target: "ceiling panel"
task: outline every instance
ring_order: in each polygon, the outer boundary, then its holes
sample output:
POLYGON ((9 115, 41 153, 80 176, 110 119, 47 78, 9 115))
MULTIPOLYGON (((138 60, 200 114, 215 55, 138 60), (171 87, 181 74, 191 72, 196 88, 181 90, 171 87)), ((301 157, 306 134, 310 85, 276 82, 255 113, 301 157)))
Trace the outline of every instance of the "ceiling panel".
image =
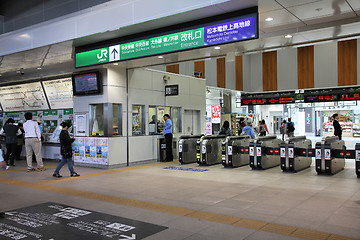
POLYGON ((323 0, 277 0, 280 4, 286 8, 295 6, 304 5, 311 3, 312 3, 316 2, 321 1, 323 0))
POLYGON ((286 10, 284 9, 280 9, 278 10, 270 11, 259 15, 259 23, 261 31, 266 32, 283 30, 283 29, 295 27, 305 26, 305 24, 304 24, 286 10), (269 22, 268 22, 264 20, 269 17, 273 18, 273 20, 269 22))
POLYGON ((308 24, 312 22, 316 23, 331 21, 351 17, 355 17, 356 15, 345 1, 335 1, 324 0, 306 4, 287 8, 289 11, 308 24))
POLYGON ((273 0, 260 0, 258 4, 259 8, 259 13, 261 14, 266 12, 271 11, 282 9, 282 8, 278 3, 273 0))

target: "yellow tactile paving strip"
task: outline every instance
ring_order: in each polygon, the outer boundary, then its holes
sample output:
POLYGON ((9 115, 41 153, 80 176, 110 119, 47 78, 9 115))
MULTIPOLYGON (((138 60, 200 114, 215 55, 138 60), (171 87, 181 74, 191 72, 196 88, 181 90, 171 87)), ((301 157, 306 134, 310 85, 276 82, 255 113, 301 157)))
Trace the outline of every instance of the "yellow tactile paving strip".
MULTIPOLYGON (((59 180, 42 181, 37 183, 20 181, 6 178, 0 178, 0 183, 13 185, 68 195, 106 202, 133 207, 182 216, 209 221, 246 228, 274 233, 309 240, 356 240, 354 238, 306 229, 254 220, 207 212, 184 208, 149 202, 112 196, 108 195, 84 191, 65 188, 52 186, 46 184, 62 181, 75 180, 80 178, 66 178, 59 180)), ((83 175, 81 178, 133 170, 143 168, 155 166, 164 163, 155 163, 157 164, 152 164, 119 169, 105 171, 91 174, 83 175)), ((20 171, 24 169, 12 170, 15 171, 20 171)))

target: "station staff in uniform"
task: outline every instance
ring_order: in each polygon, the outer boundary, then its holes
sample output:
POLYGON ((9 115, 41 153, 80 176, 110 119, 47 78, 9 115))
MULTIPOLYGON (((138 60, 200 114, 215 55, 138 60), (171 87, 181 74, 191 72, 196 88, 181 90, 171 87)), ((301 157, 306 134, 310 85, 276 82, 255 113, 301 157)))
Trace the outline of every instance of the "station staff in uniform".
POLYGON ((43 165, 42 157, 41 152, 41 134, 40 129, 37 122, 32 120, 32 113, 28 112, 25 115, 26 122, 23 125, 23 126, 25 133, 25 143, 26 153, 27 167, 27 171, 30 172, 36 170, 40 171, 44 171, 45 169, 43 165), (37 164, 37 168, 35 169, 33 168, 32 163, 32 156, 33 152, 35 155, 37 164))
POLYGON ((165 161, 173 161, 172 146, 172 138, 173 138, 172 134, 173 130, 172 129, 172 125, 173 125, 169 115, 167 114, 164 115, 165 124, 163 134, 164 138, 165 136, 166 148, 166 157, 165 161))

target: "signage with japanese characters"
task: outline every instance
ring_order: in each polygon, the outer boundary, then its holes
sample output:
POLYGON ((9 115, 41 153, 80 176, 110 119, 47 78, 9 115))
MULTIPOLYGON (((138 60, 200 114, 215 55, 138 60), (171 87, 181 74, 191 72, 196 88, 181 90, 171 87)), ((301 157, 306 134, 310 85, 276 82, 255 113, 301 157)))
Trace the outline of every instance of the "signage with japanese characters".
POLYGON ((224 17, 218 18, 214 21, 205 23, 199 25, 195 25, 191 28, 184 30, 178 27, 175 27, 164 34, 164 32, 157 34, 154 36, 138 40, 126 40, 103 47, 84 51, 80 51, 76 50, 75 57, 75 67, 82 67, 113 62, 166 53, 187 50, 202 47, 246 40, 258 38, 258 12, 252 10, 251 13, 244 15, 235 15, 239 17, 233 17, 226 19, 224 17), (218 20, 222 18, 224 20, 218 20))
POLYGON ((109 239, 126 239, 131 240, 143 239, 166 229, 166 227, 116 216, 70 206, 49 202, 37 205, 5 212, 6 217, 0 220, 0 239, 65 239, 69 240, 86 239, 100 240, 109 239))
POLYGON ((212 106, 212 123, 220 123, 221 121, 220 122, 221 118, 221 113, 220 106, 212 106))

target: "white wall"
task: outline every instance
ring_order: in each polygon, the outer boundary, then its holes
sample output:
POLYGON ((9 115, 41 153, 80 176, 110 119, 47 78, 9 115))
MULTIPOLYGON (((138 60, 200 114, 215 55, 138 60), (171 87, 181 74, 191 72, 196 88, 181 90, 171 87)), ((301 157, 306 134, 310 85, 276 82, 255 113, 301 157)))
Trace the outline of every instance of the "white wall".
POLYGON ((318 44, 314 46, 314 88, 331 87, 338 85, 338 73, 337 69, 338 65, 337 60, 337 42, 332 42, 330 43, 318 44))
POLYGON ((217 87, 217 63, 216 58, 212 58, 210 59, 206 59, 205 62, 205 71, 206 85, 208 86, 217 87))
POLYGON ((298 74, 297 73, 297 49, 295 48, 288 48, 281 50, 277 51, 277 86, 278 90, 283 90, 296 89, 298 88, 297 79, 298 74))

